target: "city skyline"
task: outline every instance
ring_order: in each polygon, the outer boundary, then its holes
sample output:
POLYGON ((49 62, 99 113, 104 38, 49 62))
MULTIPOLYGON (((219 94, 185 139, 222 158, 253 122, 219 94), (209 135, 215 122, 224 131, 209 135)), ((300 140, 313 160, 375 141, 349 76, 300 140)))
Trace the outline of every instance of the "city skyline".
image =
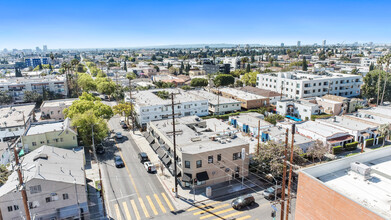
POLYGON ((238 44, 287 45, 295 45, 300 40, 302 45, 322 44, 322 40, 327 40, 327 44, 348 43, 360 42, 391 43, 388 37, 391 33, 391 28, 387 28, 391 21, 391 15, 386 11, 391 5, 388 1, 379 1, 368 3, 364 1, 344 1, 330 1, 326 4, 308 1, 293 2, 285 1, 268 2, 262 1, 243 1, 239 3, 234 1, 219 1, 209 2, 205 1, 189 2, 178 1, 134 2, 119 1, 113 2, 95 1, 85 1, 81 2, 67 1, 66 3, 43 1, 39 4, 27 1, 15 3, 10 1, 0 3, 1 12, 0 48, 15 49, 33 48, 47 44, 49 49, 90 48, 122 48, 164 46, 170 45, 209 44, 238 44))

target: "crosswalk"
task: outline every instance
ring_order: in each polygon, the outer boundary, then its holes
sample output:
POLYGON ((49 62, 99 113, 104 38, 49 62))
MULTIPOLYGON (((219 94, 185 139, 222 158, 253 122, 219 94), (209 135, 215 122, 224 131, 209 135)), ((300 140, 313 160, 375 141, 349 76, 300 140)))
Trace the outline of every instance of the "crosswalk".
POLYGON ((171 211, 175 211, 174 207, 167 196, 163 191, 160 195, 158 194, 148 195, 144 197, 130 197, 126 199, 122 199, 119 201, 112 202, 110 205, 112 209, 111 214, 112 219, 121 220, 130 220, 134 219, 135 220, 148 219, 171 211))
POLYGON ((251 217, 246 211, 246 209, 240 210, 236 210, 232 208, 230 202, 210 201, 212 202, 199 204, 197 206, 187 209, 186 212, 188 212, 192 213, 194 217, 197 217, 197 219, 204 220, 222 220, 226 219, 226 220, 230 219, 243 220, 250 219, 251 217))

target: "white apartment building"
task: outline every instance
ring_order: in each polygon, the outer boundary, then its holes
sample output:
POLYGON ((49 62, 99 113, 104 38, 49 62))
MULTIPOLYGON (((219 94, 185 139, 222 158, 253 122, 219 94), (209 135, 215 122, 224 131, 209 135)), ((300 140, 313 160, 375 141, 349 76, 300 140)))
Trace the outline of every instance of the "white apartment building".
POLYGON ((233 100, 235 99, 228 98, 203 90, 191 90, 187 92, 189 93, 199 97, 203 99, 208 99, 209 107, 209 112, 220 115, 220 114, 224 114, 241 110, 241 101, 233 100))
MULTIPOLYGON (((79 219, 79 213, 83 219, 89 219, 89 212, 87 200, 87 194, 86 181, 84 167, 84 150, 80 149, 70 150, 57 148, 49 146, 42 146, 21 158, 22 163, 21 167, 27 195, 30 215, 33 219, 79 219)), ((9 219, 26 219, 21 193, 18 189, 21 187, 18 180, 18 175, 15 170, 8 178, 7 182, 0 187, 0 219, 8 220, 9 219)))
POLYGON ((321 113, 322 112, 318 105, 304 100, 295 100, 297 101, 290 99, 292 100, 289 100, 277 101, 276 110, 277 114, 284 115, 282 116, 288 115, 293 116, 299 118, 303 120, 309 120, 311 119, 311 115, 317 115, 321 113))
POLYGON ((315 74, 303 72, 278 72, 280 73, 262 74, 257 74, 257 87, 264 89, 268 89, 277 92, 282 92, 286 97, 296 99, 318 96, 329 94, 347 97, 359 96, 361 86, 363 83, 362 76, 358 75, 353 75, 338 73, 315 74))
POLYGON ((78 100, 75 98, 73 99, 61 99, 44 101, 41 105, 40 110, 41 108, 41 119, 49 119, 60 120, 64 120, 64 116, 63 111, 66 107, 67 108, 72 105, 73 101, 78 100))
MULTIPOLYGON (((149 90, 132 92, 132 102, 135 106, 136 117, 137 121, 141 126, 145 127, 149 121, 153 121, 172 118, 172 108, 171 93, 174 93, 174 101, 175 105, 174 110, 176 117, 190 116, 194 115, 199 116, 204 116, 208 115, 208 99, 197 96, 193 94, 187 92, 181 89, 156 89, 154 90, 149 90), (158 96, 158 92, 165 92, 170 95, 164 99, 158 96)), ((130 101, 129 96, 125 97, 125 101, 130 101)))
POLYGON ((9 139, 18 137, 24 134, 25 131, 33 120, 33 112, 35 105, 33 104, 28 104, 24 105, 12 105, 0 107, 0 143, 9 140, 9 139))
POLYGON ((40 77, 26 77, 0 78, 0 91, 5 91, 9 93, 13 98, 15 103, 19 102, 23 102, 24 94, 25 91, 35 91, 40 94, 42 94, 44 90, 51 91, 57 94, 60 94, 66 97, 68 92, 67 86, 66 77, 62 76, 52 75, 40 77))

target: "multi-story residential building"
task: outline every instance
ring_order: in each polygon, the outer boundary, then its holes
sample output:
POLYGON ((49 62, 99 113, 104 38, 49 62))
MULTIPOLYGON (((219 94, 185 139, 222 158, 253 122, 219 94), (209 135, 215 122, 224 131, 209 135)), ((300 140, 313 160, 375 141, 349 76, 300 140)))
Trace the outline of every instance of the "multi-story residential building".
POLYGON ((41 119, 49 119, 60 120, 64 120, 64 116, 63 111, 66 107, 67 108, 72 105, 73 101, 78 100, 76 99, 60 99, 56 100, 51 100, 45 101, 42 103, 40 108, 41 112, 41 119))
POLYGON ((269 98, 269 104, 274 105, 276 105, 277 101, 284 97, 279 93, 271 90, 263 89, 258 88, 250 86, 247 86, 238 88, 240 90, 257 95, 258 95, 269 98))
POLYGON ((356 107, 360 106, 364 106, 366 103, 365 101, 360 99, 354 98, 350 98, 332 95, 326 95, 322 97, 316 97, 316 103, 318 103, 318 105, 322 107, 325 113, 337 115, 343 113, 350 113, 356 111, 356 107))
POLYGON ((230 124, 234 127, 245 133, 247 133, 254 137, 258 136, 258 126, 260 129, 259 133, 261 130, 273 127, 274 125, 268 122, 263 120, 264 119, 264 115, 258 113, 252 112, 250 113, 245 113, 235 116, 230 116, 229 119, 230 124))
MULTIPOLYGON (((208 99, 202 98, 189 93, 181 89, 157 89, 153 90, 149 90, 132 92, 132 101, 135 106, 136 117, 137 121, 142 127, 146 127, 148 122, 153 121, 165 119, 172 118, 172 108, 171 93, 174 93, 175 110, 175 114, 179 114, 175 117, 192 116, 190 115, 204 116, 208 115, 208 99), (157 95, 161 93, 170 94, 166 97, 157 95)), ((130 101, 129 97, 128 95, 124 101, 130 101)))
MULTIPOLYGON (((79 215, 82 219, 88 218, 89 214, 87 199, 87 194, 86 181, 84 169, 84 149, 78 149, 71 150, 67 149, 62 149, 49 146, 43 146, 20 158, 23 163, 22 169, 24 186, 27 194, 30 216, 36 219, 79 219, 79 215)), ((7 182, 0 187, 0 219, 26 219, 22 197, 20 190, 14 190, 20 188, 17 171, 13 171, 8 178, 7 182)))
POLYGON ((241 102, 236 100, 217 95, 213 93, 203 90, 191 90, 187 92, 189 93, 200 97, 203 99, 208 99, 209 107, 209 112, 213 114, 219 114, 217 115, 229 113, 241 110, 241 102))
MULTIPOLYGON (((180 183, 182 187, 188 187, 192 186, 193 182, 198 186, 202 185, 205 186, 228 181, 239 178, 248 176, 249 157, 247 155, 249 152, 249 144, 234 135, 238 131, 227 130, 227 124, 216 119, 212 119, 202 120, 195 116, 189 116, 176 119, 176 131, 177 173, 180 173, 180 183)), ((155 152, 156 152, 163 163, 173 174, 173 164, 174 162, 172 136, 172 120, 151 121, 148 128, 147 139, 151 139, 151 143, 155 152)))
POLYGON ((61 76, 50 75, 42 77, 26 77, 22 78, 20 77, 8 78, 4 78, 0 79, 0 91, 5 91, 9 93, 13 98, 14 102, 24 102, 23 97, 24 99, 24 91, 35 91, 42 95, 44 90, 51 91, 57 94, 59 94, 65 97, 68 92, 66 78, 67 77, 61 76))
POLYGON ((78 146, 77 139, 77 132, 71 128, 69 117, 63 121, 49 122, 42 122, 30 124, 26 131, 22 137, 22 143, 24 147, 25 151, 29 152, 40 147, 44 145, 49 145, 60 148, 74 148, 78 146))
POLYGON ((298 186, 295 213, 295 220, 318 219, 328 219, 343 220, 347 219, 364 220, 376 220, 391 219, 390 202, 390 180, 391 172, 389 168, 391 165, 391 147, 387 147, 340 159, 303 169, 299 171, 298 186))
POLYGON ((34 110, 35 104, 26 104, 24 105, 14 105, 4 106, 0 107, 0 141, 3 142, 8 140, 12 138, 20 137, 24 133, 26 128, 33 122, 34 115, 34 110))
POLYGON ((277 101, 276 108, 276 113, 285 116, 287 115, 292 116, 298 118, 302 120, 309 120, 311 119, 311 115, 317 115, 321 113, 323 111, 319 108, 318 104, 315 104, 305 100, 293 100, 291 99, 287 100, 277 101))
POLYGON ((41 57, 43 58, 27 58, 25 59, 25 63, 27 67, 31 67, 30 66, 34 68, 39 65, 42 64, 49 64, 49 58, 45 57, 41 57))
POLYGON ((361 86, 363 83, 362 76, 337 73, 318 74, 314 74, 299 72, 280 72, 276 74, 273 73, 269 74, 257 74, 257 87, 259 88, 268 89, 277 92, 283 93, 286 97, 296 99, 318 96, 318 97, 330 94, 347 97, 354 97, 359 95, 361 86))
POLYGON ((217 94, 221 94, 224 97, 234 99, 241 102, 241 107, 247 109, 251 109, 270 106, 269 105, 269 98, 251 93, 237 89, 229 88, 222 88, 218 89, 214 89, 210 90, 217 94))
POLYGON ((229 73, 230 71, 230 64, 226 63, 228 64, 203 64, 203 66, 202 70, 207 74, 224 73, 229 73))

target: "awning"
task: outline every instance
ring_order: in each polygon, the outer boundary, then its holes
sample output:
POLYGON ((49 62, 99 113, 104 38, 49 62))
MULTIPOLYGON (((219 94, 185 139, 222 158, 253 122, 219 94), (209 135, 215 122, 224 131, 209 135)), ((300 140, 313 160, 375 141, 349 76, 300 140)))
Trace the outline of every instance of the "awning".
POLYGON ((192 182, 192 174, 187 173, 183 173, 182 181, 185 182, 192 182))
POLYGON ((170 157, 166 155, 167 156, 165 156, 161 159, 163 163, 167 166, 169 166, 171 163, 171 158, 170 157))
POLYGON ((147 137, 151 135, 147 132, 143 132, 143 136, 146 138, 149 138, 147 137))
POLYGON ((159 158, 162 159, 166 153, 164 149, 162 148, 158 148, 157 152, 155 153, 157 153, 159 158))
MULTIPOLYGON (((170 173, 174 173, 174 165, 172 162, 169 167, 169 170, 172 172, 170 173)), ((180 177, 181 176, 181 172, 178 166, 177 169, 177 176, 180 177)))
POLYGON ((152 144, 154 141, 155 140, 153 136, 149 136, 147 139, 147 141, 150 143, 148 144, 152 144))
POLYGON ((204 181, 209 180, 209 177, 206 171, 202 172, 196 174, 197 181, 204 181))
POLYGON ((154 151, 156 152, 157 150, 160 146, 158 143, 153 143, 151 146, 154 151))

